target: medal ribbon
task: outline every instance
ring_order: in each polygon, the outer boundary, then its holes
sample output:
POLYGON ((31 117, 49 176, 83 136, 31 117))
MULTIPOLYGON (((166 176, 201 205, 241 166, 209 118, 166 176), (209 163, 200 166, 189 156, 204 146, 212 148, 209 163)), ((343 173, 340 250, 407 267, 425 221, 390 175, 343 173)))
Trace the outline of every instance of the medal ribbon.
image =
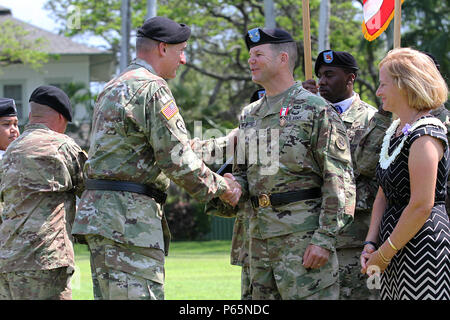
POLYGON ((284 105, 280 110, 280 117, 283 117, 287 115, 289 111, 289 107, 288 106, 284 107, 284 105))

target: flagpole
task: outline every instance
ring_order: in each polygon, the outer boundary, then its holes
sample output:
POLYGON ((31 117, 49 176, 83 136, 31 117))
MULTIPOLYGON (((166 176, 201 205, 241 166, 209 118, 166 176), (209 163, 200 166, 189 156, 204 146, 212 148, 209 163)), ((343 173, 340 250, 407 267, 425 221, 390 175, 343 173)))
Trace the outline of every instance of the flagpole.
POLYGON ((394 27, 394 49, 396 48, 400 48, 401 46, 401 0, 395 0, 395 4, 394 27))
POLYGON ((304 50, 305 72, 305 80, 313 79, 312 72, 312 67, 311 48, 310 25, 310 17, 309 0, 302 0, 302 4, 303 26, 303 36, 304 50))

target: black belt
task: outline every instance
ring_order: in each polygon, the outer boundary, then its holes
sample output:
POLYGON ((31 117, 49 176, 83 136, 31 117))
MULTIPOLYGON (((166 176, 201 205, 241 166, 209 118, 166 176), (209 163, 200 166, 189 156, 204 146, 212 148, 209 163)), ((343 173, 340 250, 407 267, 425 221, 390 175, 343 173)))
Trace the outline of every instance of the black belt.
POLYGON ((107 180, 87 179, 85 183, 86 189, 93 190, 125 191, 137 193, 146 195, 154 199, 154 200, 162 205, 166 202, 167 194, 151 186, 143 184, 132 182, 127 181, 107 180))
POLYGON ((284 205, 293 202, 317 198, 321 197, 321 188, 314 188, 310 189, 296 191, 291 191, 282 193, 272 194, 262 194, 258 196, 254 196, 250 197, 251 203, 254 208, 263 207, 284 205))

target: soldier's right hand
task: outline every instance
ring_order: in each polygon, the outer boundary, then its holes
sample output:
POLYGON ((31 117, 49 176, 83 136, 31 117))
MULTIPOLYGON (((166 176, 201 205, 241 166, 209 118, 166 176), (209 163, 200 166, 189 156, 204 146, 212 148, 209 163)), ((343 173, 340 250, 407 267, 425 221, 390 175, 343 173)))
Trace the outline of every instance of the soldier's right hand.
POLYGON ((239 183, 236 182, 234 177, 231 173, 226 173, 224 176, 226 182, 228 187, 226 192, 219 197, 222 201, 227 203, 234 207, 236 206, 242 193, 241 187, 239 183))
POLYGON ((302 87, 307 90, 314 94, 317 94, 318 92, 318 85, 317 85, 315 80, 313 79, 309 79, 303 82, 302 83, 302 87))

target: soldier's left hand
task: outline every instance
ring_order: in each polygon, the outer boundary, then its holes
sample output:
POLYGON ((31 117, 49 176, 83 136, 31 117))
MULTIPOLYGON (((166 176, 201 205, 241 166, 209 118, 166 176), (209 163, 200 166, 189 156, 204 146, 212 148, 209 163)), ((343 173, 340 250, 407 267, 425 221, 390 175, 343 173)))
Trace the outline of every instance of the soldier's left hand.
POLYGON ((318 269, 327 263, 329 258, 330 252, 329 250, 313 244, 310 244, 307 248, 303 257, 303 265, 305 268, 318 269))

